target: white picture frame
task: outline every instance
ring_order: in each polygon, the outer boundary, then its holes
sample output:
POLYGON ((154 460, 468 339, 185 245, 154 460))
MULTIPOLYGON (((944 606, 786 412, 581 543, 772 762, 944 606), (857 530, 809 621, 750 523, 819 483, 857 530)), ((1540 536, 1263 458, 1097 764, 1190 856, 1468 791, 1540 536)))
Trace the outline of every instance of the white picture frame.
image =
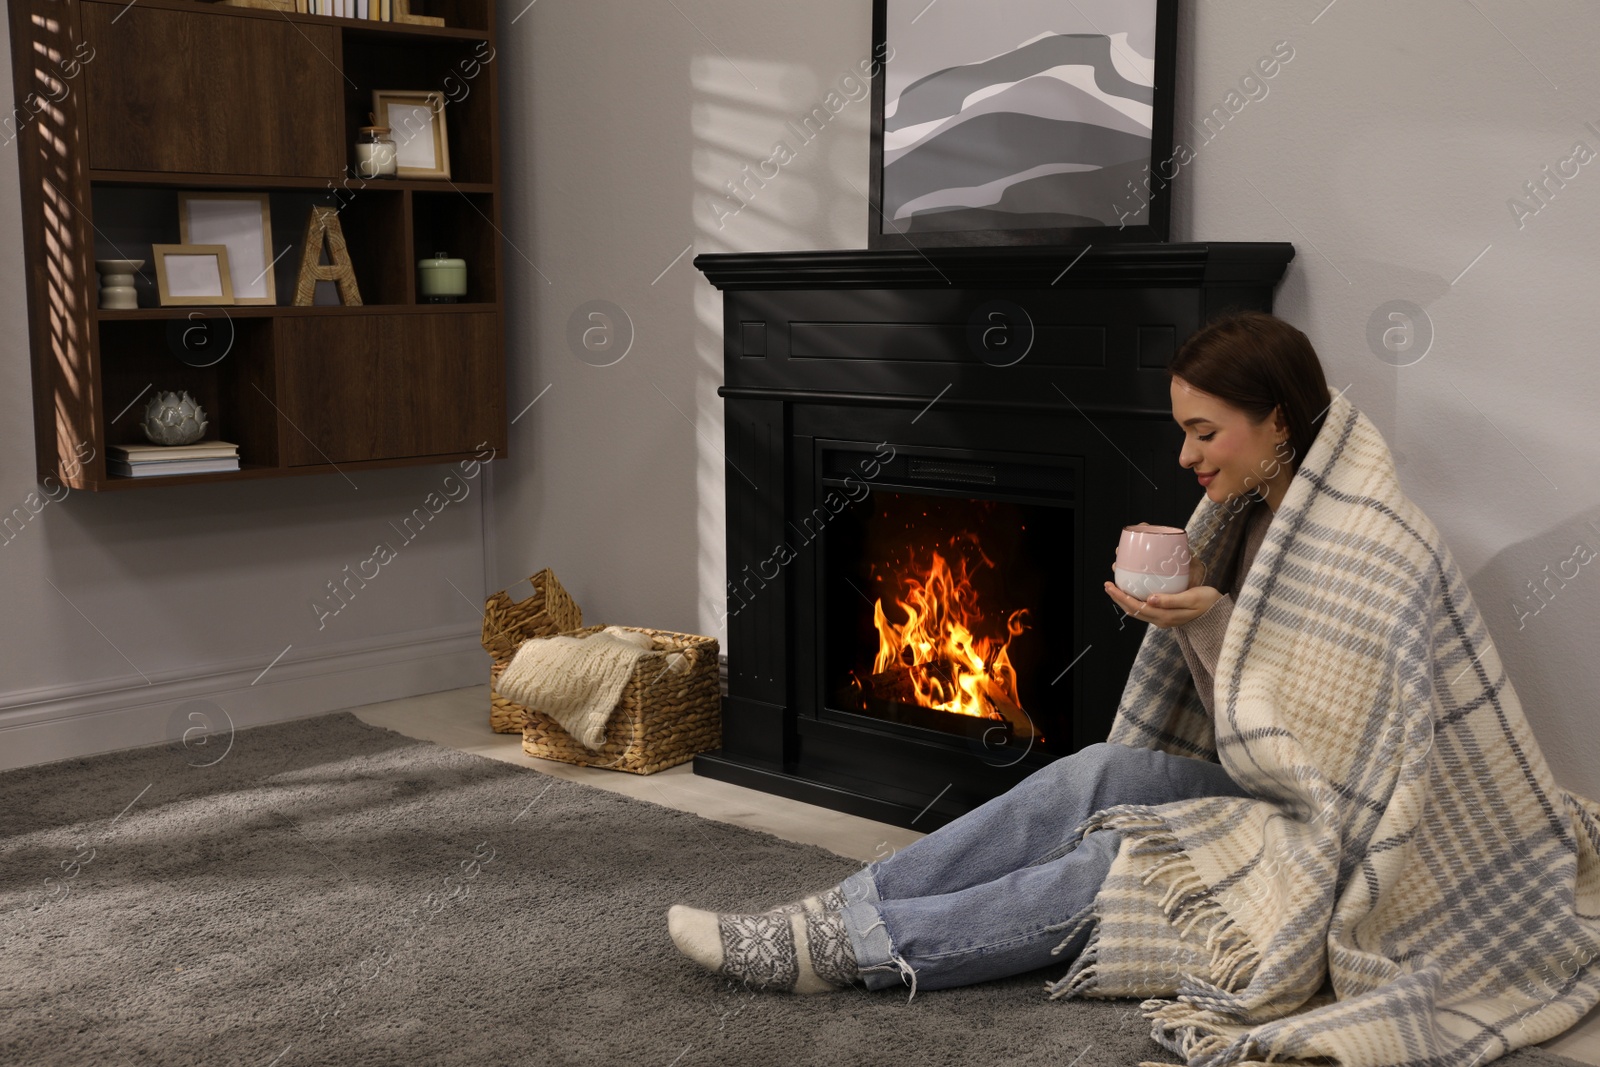
POLYGON ((278 304, 271 238, 269 194, 229 192, 180 192, 179 197, 179 221, 181 242, 185 245, 222 245, 228 249, 228 265, 233 284, 233 303, 241 305, 274 305, 278 304))
POLYGON ((373 90, 373 113, 379 126, 388 126, 397 150, 397 178, 447 179, 451 177, 444 92, 438 91, 399 90, 373 90))
POLYGON ((152 253, 157 276, 159 301, 162 306, 203 306, 230 305, 234 303, 227 247, 223 245, 152 244, 152 253))

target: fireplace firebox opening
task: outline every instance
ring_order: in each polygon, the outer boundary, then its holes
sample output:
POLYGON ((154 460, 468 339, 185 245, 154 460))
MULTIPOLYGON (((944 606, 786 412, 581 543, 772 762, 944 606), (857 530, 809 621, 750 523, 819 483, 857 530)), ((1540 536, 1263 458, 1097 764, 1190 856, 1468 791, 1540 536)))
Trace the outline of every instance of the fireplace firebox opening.
POLYGON ((883 728, 916 736, 935 735, 999 754, 1072 752, 1072 686, 1057 683, 1074 647, 1076 545, 1070 469, 1033 470, 912 453, 897 457, 867 493, 858 493, 829 525, 821 545, 818 619, 822 622, 819 692, 825 717, 867 717, 883 728), (1051 484, 1057 500, 1005 492, 1005 483, 1051 484))

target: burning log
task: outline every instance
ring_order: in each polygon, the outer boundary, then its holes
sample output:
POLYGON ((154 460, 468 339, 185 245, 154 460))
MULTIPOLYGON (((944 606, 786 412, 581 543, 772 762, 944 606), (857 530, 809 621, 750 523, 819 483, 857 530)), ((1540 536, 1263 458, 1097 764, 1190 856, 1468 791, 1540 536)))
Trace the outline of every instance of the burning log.
MULTIPOLYGON (((872 674, 867 682, 866 694, 880 701, 938 710, 919 699, 919 694, 940 686, 937 680, 938 670, 932 663, 893 669, 872 674)), ((988 721, 1018 740, 1025 740, 1037 734, 1031 720, 1022 709, 1003 701, 984 699, 984 713, 970 716, 988 721)), ((947 674, 942 688, 949 688, 947 674)), ((947 710, 946 714, 963 714, 947 710)))
MULTIPOLYGON (((927 704, 920 698, 920 694, 931 693, 944 698, 937 703, 948 703, 953 687, 949 681, 951 675, 948 669, 930 663, 907 666, 900 666, 871 674, 869 687, 873 695, 879 699, 913 705, 936 706, 927 704)), ((999 714, 985 714, 984 717, 1000 718, 999 714)))
POLYGON ((1003 637, 988 636, 984 631, 996 628, 994 621, 986 620, 977 606, 978 594, 969 577, 967 559, 957 554, 954 567, 936 550, 924 572, 901 577, 906 596, 894 600, 905 621, 890 622, 881 598, 874 604, 874 624, 880 637, 873 669, 871 688, 882 699, 971 716, 996 719, 1021 727, 1025 736, 1033 735, 1017 694, 1017 680, 1008 653, 1009 642, 1024 631, 1026 610, 1013 611, 1005 620, 1003 637))

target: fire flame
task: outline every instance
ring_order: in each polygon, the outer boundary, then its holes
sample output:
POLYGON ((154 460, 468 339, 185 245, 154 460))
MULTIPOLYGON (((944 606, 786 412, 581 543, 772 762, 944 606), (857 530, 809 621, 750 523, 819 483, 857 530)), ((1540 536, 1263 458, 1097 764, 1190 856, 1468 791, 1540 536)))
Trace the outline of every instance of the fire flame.
POLYGON ((895 600, 905 616, 904 623, 889 622, 881 598, 874 603, 874 622, 880 638, 873 675, 901 673, 915 699, 905 702, 954 713, 1005 720, 1001 706, 1021 711, 1016 673, 1009 659, 1009 643, 1024 631, 1027 609, 1020 609, 1007 616, 1004 637, 981 636, 986 624, 977 604, 978 594, 970 579, 967 560, 958 554, 953 567, 938 550, 931 551, 931 562, 922 573, 902 577, 907 596, 895 600))

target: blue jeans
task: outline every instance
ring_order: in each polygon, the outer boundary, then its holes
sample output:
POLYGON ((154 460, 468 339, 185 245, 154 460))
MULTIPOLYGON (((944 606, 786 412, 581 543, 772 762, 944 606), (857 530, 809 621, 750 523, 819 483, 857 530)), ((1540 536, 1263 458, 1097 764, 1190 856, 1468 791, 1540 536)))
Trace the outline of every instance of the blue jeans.
POLYGON ((1061 942, 1060 923, 1090 904, 1099 891, 1120 843, 1121 833, 1106 829, 1069 841, 1072 828, 1093 813, 1123 803, 1159 804, 1202 796, 1249 796, 1219 764, 1143 748, 1100 742, 1053 761, 1001 795, 844 880, 844 922, 868 990, 906 984, 917 990, 961 986, 1013 975, 1074 958, 1088 942, 1087 924, 1061 954, 1050 951, 1061 942))

